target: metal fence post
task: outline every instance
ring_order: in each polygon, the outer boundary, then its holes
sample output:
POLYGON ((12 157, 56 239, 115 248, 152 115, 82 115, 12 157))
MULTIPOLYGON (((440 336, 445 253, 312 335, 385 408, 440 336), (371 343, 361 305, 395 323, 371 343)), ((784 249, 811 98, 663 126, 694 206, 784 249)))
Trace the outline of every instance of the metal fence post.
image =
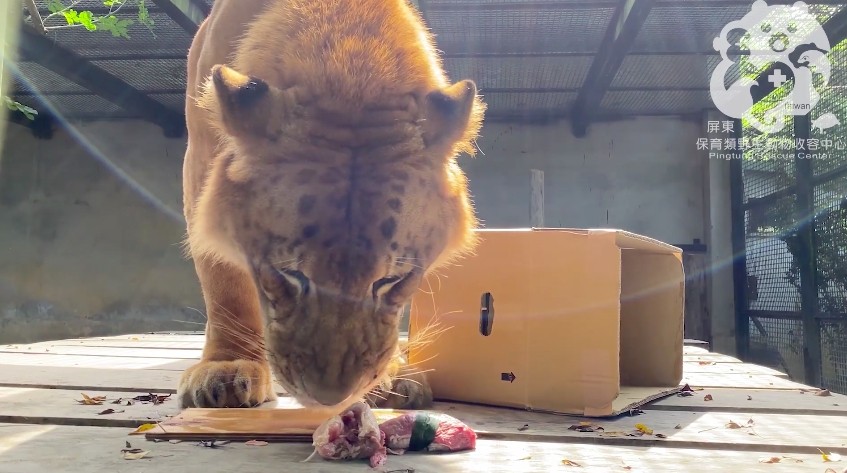
POLYGON ((817 281, 817 261, 815 243, 815 224, 814 175, 811 159, 804 156, 807 142, 811 134, 811 117, 807 114, 794 117, 795 152, 794 157, 796 188, 796 230, 799 258, 801 307, 804 339, 803 352, 805 383, 816 387, 821 385, 822 353, 820 328, 818 321, 819 307, 817 281))
MULTIPOLYGON (((737 159, 731 159, 730 166, 731 220, 732 220, 731 235, 733 258, 732 262, 735 311, 735 333, 737 357, 743 361, 749 358, 750 339, 749 326, 750 322, 747 309, 746 246, 746 232, 744 202, 743 160, 744 152, 739 150, 735 153, 737 159)), ((739 119, 735 119, 733 125, 734 135, 737 140, 743 137, 743 122, 739 119)))

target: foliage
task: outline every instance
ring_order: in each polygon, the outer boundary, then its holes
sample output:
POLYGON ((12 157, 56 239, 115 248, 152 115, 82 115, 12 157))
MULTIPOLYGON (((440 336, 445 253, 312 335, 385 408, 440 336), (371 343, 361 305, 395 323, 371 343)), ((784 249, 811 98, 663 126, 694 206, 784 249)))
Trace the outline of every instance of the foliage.
MULTIPOLYGON (((40 18, 45 32, 74 28, 83 28, 88 31, 109 33, 114 37, 130 39, 129 29, 136 21, 147 28, 155 38, 155 33, 153 32, 154 22, 150 15, 146 4, 147 0, 102 0, 103 6, 109 9, 103 14, 97 14, 90 10, 81 10, 77 8, 83 0, 48 0, 47 7, 50 13, 40 18), (121 10, 129 5, 136 5, 137 13, 135 19, 117 16, 121 10)), ((10 110, 22 112, 29 120, 34 120, 38 112, 32 108, 15 101, 7 96, 2 96, 2 100, 10 110)), ((32 21, 38 21, 35 15, 31 15, 32 21)))
MULTIPOLYGON (((787 250, 792 256, 792 263, 785 275, 786 280, 801 291, 800 264, 808 259, 802 252, 798 232, 808 224, 815 228, 816 280, 819 310, 831 314, 847 314, 847 244, 847 176, 816 183, 814 190, 814 215, 801 215, 796 207, 795 195, 791 195, 768 203, 765 208, 750 209, 750 215, 756 215, 751 231, 768 231, 785 242, 787 250)), ((837 85, 843 83, 847 73, 847 39, 832 47, 828 57, 833 69, 829 87, 822 87, 820 82, 814 84, 821 94, 820 100, 811 113, 812 120, 826 113, 833 113, 842 124, 826 130, 813 129, 810 137, 816 144, 830 142, 829 146, 819 148, 811 163, 815 176, 847 166, 847 145, 841 127, 847 126, 847 99, 837 85)), ((745 151, 743 167, 746 174, 753 170, 768 170, 772 176, 768 185, 770 192, 796 185, 793 145, 789 150, 769 150, 768 142, 786 137, 794 143, 794 132, 789 126, 776 136, 759 134, 745 122, 744 134, 751 142, 750 148, 745 151)), ((757 114, 770 108, 790 91, 793 84, 789 82, 754 106, 752 112, 757 114)))
POLYGON ((7 96, 3 96, 2 98, 8 109, 14 112, 15 111, 20 112, 25 115, 28 119, 33 120, 38 113, 35 109, 32 108, 13 100, 7 96))
POLYGON ((42 22, 46 31, 51 31, 61 29, 81 27, 89 31, 102 31, 110 33, 115 37, 130 38, 128 28, 137 21, 148 28, 152 34, 153 21, 150 17, 145 0, 103 0, 103 5, 109 9, 104 15, 98 15, 89 10, 76 10, 82 0, 48 0, 48 8, 50 13, 42 18, 42 22), (130 4, 136 4, 138 9, 136 20, 129 18, 120 18, 116 15, 123 8, 130 4))

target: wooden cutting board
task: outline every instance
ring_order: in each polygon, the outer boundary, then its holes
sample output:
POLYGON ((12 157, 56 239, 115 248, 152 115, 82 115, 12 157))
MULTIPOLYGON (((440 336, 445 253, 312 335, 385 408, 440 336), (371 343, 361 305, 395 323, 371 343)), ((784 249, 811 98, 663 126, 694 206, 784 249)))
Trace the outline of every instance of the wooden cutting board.
MULTIPOLYGON (((257 408, 228 408, 224 409, 204 408, 190 408, 144 432, 146 440, 178 440, 195 441, 228 440, 238 441, 259 440, 278 442, 300 442, 311 443, 314 431, 325 421, 334 415, 333 411, 293 407, 281 399, 276 406, 257 408)), ((401 414, 406 411, 386 409, 372 409, 379 423, 401 414)))

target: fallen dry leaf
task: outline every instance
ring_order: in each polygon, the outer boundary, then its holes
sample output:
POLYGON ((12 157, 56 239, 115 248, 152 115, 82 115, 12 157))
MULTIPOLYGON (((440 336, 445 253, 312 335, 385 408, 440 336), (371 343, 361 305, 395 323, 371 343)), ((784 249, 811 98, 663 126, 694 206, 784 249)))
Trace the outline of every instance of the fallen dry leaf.
POLYGON ((137 435, 152 429, 156 427, 158 425, 153 423, 152 423, 148 423, 140 426, 134 431, 129 434, 130 435, 137 435))
POLYGON ((663 438, 667 438, 668 437, 664 434, 659 433, 655 434, 655 437, 665 439, 663 438))
POLYGON ((182 442, 182 440, 176 439, 172 439, 167 441, 172 444, 177 444, 182 442))
POLYGON ((125 412, 124 410, 114 411, 116 410, 109 408, 111 409, 106 409, 98 413, 98 415, 104 415, 116 413, 120 413, 125 412))
POLYGON ((700 361, 699 364, 704 366, 707 365, 714 365, 717 363, 713 361, 700 361))
POLYGON ((84 405, 102 405, 106 398, 105 396, 100 396, 90 397, 84 393, 81 393, 84 399, 76 401, 84 405))
POLYGON ((258 440, 251 440, 246 442, 245 441, 245 445, 256 446, 267 446, 269 442, 258 440))
POLYGON ((776 456, 772 457, 764 457, 759 459, 759 463, 784 463, 788 462, 799 463, 803 463, 803 460, 787 456, 783 456, 779 457, 776 456))
POLYGON ((215 448, 226 445, 227 444, 231 442, 228 440, 211 440, 209 441, 201 441, 196 445, 208 448, 215 448))
POLYGON ((140 395, 133 398, 131 400, 144 403, 147 402, 151 402, 155 405, 163 403, 166 400, 171 396, 171 394, 163 395, 159 395, 151 393, 145 395, 140 395))
POLYGON ((733 421, 729 421, 725 426, 726 428, 733 429, 738 429, 743 428, 743 426, 733 421))
POLYGON ((517 430, 520 431, 525 431, 529 429, 529 425, 528 424, 524 424, 524 425, 518 428, 517 430))
POLYGON ((826 462, 838 462, 841 460, 841 456, 839 454, 835 453, 826 453, 820 449, 818 449, 822 456, 823 461, 826 462))
POLYGON ((604 427, 595 425, 589 422, 580 422, 579 424, 575 424, 570 426, 567 430, 572 430, 580 432, 589 432, 604 431, 604 427))
POLYGON ((123 453, 123 458, 126 460, 134 460, 141 459, 151 452, 138 448, 127 448, 120 451, 123 453))
POLYGON ((704 401, 711 401, 713 400, 713 396, 710 394, 706 394, 704 397, 704 401))
POLYGON ((678 424, 673 428, 679 430, 683 428, 680 426, 682 425, 678 424))
POLYGON ((750 400, 752 400, 752 396, 748 395, 747 398, 748 402, 750 400))
POLYGON ((645 434, 649 435, 653 434, 653 430, 645 425, 640 423, 639 423, 635 425, 636 430, 637 430, 645 434))
POLYGON ((827 389, 821 389, 823 390, 815 391, 813 394, 816 396, 831 396, 831 392, 827 389))
POLYGON ((567 459, 562 459, 561 462, 562 464, 567 466, 582 467, 582 465, 571 460, 567 459))
POLYGON ((533 457, 530 456, 528 455, 524 457, 518 459, 518 461, 529 460, 533 457))

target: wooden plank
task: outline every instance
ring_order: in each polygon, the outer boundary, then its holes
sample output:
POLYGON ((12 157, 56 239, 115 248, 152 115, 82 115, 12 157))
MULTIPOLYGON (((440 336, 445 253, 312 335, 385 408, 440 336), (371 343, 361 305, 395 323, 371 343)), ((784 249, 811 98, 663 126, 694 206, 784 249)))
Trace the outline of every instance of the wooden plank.
MULTIPOLYGON (((452 403, 437 403, 433 410, 448 413, 469 425, 483 438, 518 441, 546 441, 564 443, 587 443, 626 446, 647 446, 665 443, 682 448, 704 448, 812 453, 821 448, 840 453, 847 453, 842 436, 847 429, 847 417, 826 415, 796 415, 790 416, 767 414, 708 412, 648 411, 641 415, 620 417, 616 419, 589 419, 528 412, 521 410, 452 403), (602 427, 602 432, 580 432, 568 428, 584 420, 602 427), (636 424, 642 424, 667 437, 628 435, 637 431, 636 424), (738 424, 738 428, 727 427, 734 422, 738 424)), ((291 416, 300 412, 290 409, 290 402, 283 409, 265 410, 249 409, 188 409, 161 424, 161 428, 148 431, 148 437, 197 439, 202 437, 225 439, 259 438, 266 440, 291 441, 291 434, 303 434, 302 430, 314 429, 319 422, 312 420, 296 431, 289 431, 291 416)))
POLYGON ((683 355, 703 355, 712 353, 702 346, 698 346, 684 345, 683 348, 683 355))
POLYGON ((90 341, 100 340, 99 341, 111 340, 130 341, 152 341, 175 342, 186 342, 203 343, 204 339, 204 335, 180 335, 158 334, 129 334, 125 335, 100 337, 91 337, 64 339, 60 341, 67 342, 90 341))
MULTIPOLYGON (((156 348, 148 346, 141 347, 95 346, 87 344, 38 343, 29 345, 0 347, 0 363, 21 364, 9 358, 3 358, 4 354, 24 353, 29 354, 76 355, 97 356, 111 358, 129 357, 135 359, 134 364, 144 360, 155 358, 165 358, 171 361, 184 360, 198 360, 202 353, 201 349, 173 348, 156 348)), ((776 376, 787 377, 784 373, 766 367, 744 363, 725 363, 718 361, 686 361, 684 363, 684 373, 741 374, 766 374, 776 376)), ((180 369, 193 363, 175 365, 180 369)), ((101 363, 110 363, 105 360, 101 363)), ((79 366, 88 366, 84 363, 79 366)), ((121 359, 115 362, 120 363, 121 359)))
POLYGON ((33 354, 74 355, 97 356, 111 358, 131 357, 136 358, 165 358, 173 360, 188 359, 197 361, 202 354, 202 350, 176 349, 143 347, 139 348, 117 347, 102 347, 86 345, 43 345, 39 346, 28 346, 11 349, 0 347, 0 363, 2 363, 4 354, 20 353, 33 354))
POLYGON ((167 341, 153 341, 105 340, 87 340, 71 341, 59 340, 61 341, 43 342, 28 344, 18 344, 0 345, 0 350, 20 350, 18 349, 33 350, 64 346, 86 347, 115 348, 143 348, 181 350, 201 350, 204 342, 167 341))
POLYGON ((766 375, 787 378, 787 374, 774 369, 758 365, 746 363, 715 363, 699 361, 695 362, 684 361, 683 366, 683 370, 686 375, 696 373, 713 374, 766 375))
MULTIPOLYGON (((316 458, 307 463, 300 463, 313 452, 310 444, 288 444, 257 447, 234 442, 217 448, 204 448, 193 442, 171 443, 156 443, 126 436, 127 430, 114 428, 0 424, 0 470, 13 472, 34 471, 77 471, 89 473, 112 473, 118 471, 167 471, 191 473, 204 473, 210 471, 267 471, 271 464, 274 470, 290 473, 313 472, 364 472, 370 470, 364 461, 331 462, 316 458), (145 459, 132 461, 122 460, 120 451, 125 441, 150 452, 145 459)), ((669 448, 662 445, 650 448, 626 448, 573 444, 563 445, 539 442, 502 442, 481 439, 474 451, 449 454, 410 453, 400 456, 390 456, 384 470, 411 471, 418 473, 441 473, 449 471, 473 471, 503 473, 581 470, 603 472, 629 471, 634 472, 671 471, 707 473, 732 471, 745 472, 809 472, 822 473, 828 465, 823 463, 819 454, 809 455, 795 454, 789 455, 801 464, 784 458, 784 463, 762 464, 758 459, 775 455, 764 452, 743 452, 727 450, 713 450, 707 451, 669 448), (583 468, 569 468, 562 464, 563 458, 579 463, 583 468)))
POLYGON ((741 412, 782 414, 801 414, 812 415, 817 414, 847 416, 847 396, 833 393, 828 396, 819 396, 812 393, 799 390, 765 390, 719 389, 706 389, 695 392, 693 396, 681 396, 675 395, 658 400, 641 408, 645 410, 668 410, 741 412), (710 401, 703 400, 707 394, 711 397, 710 401))
POLYGON ((640 445, 668 443, 687 448, 723 448, 741 450, 816 452, 816 448, 837 450, 841 453, 847 453, 843 432, 847 425, 847 417, 840 415, 784 415, 743 412, 644 411, 642 415, 621 417, 611 420, 585 419, 568 416, 554 416, 509 409, 481 406, 438 403, 438 408, 461 419, 477 431, 500 434, 500 438, 635 446, 640 445), (648 436, 632 437, 613 434, 634 431, 636 424, 643 424, 668 438, 662 439, 648 436), (575 432, 567 428, 581 421, 586 421, 604 428, 603 432, 575 432), (731 421, 745 427, 742 428, 726 428, 731 421), (752 419, 753 424, 747 428, 747 422, 752 419), (518 430, 528 424, 527 430, 518 430))
POLYGON ((690 362, 711 361, 719 363, 743 363, 742 361, 736 358, 721 354, 717 353, 706 353, 704 354, 692 354, 683 356, 683 360, 686 362, 690 362))
POLYGON ((730 374, 696 373, 685 373, 682 383, 687 383, 692 387, 715 388, 773 389, 782 389, 789 390, 808 389, 808 386, 786 379, 774 376, 764 375, 730 374))
POLYGON ((62 388, 76 390, 121 391, 131 391, 176 392, 176 390, 181 372, 172 370, 157 370, 153 369, 137 370, 107 368, 76 368, 72 369, 50 366, 0 366, 0 386, 7 387, 28 387, 50 389, 62 388))
MULTIPOLYGON (((20 388, 0 387, 0 422, 17 423, 120 427, 133 428, 144 423, 157 422, 178 414, 180 411, 174 395, 160 404, 137 402, 127 405, 127 401, 139 395, 150 394, 145 391, 105 391, 20 388), (100 405, 83 405, 77 401, 83 399, 81 392, 91 396, 105 396, 106 400, 100 405), (99 414, 107 409, 114 409, 114 413, 99 414), (121 404, 112 404, 116 400, 121 400, 121 404)), ((164 394, 159 391, 154 394, 164 394)))
POLYGON ((167 370, 176 370, 181 371, 196 363, 196 360, 188 359, 147 358, 135 357, 114 357, 79 355, 68 355, 45 353, 0 353, 0 366, 33 366, 75 368, 133 369, 138 370, 148 369, 167 370))
MULTIPOLYGON (((130 406, 110 404, 117 399, 129 399, 140 394, 147 394, 150 390, 137 389, 118 391, 18 388, 0 387, 0 422, 52 423, 64 425, 82 425, 123 427, 134 426, 176 415, 180 412, 174 397, 159 405, 136 403, 130 406), (76 401, 82 398, 80 391, 92 396, 106 396, 107 400, 100 406, 81 405, 76 401), (106 415, 97 414, 108 408, 124 411, 106 415)), ((816 396, 810 393, 783 391, 718 389, 701 391, 690 397, 671 396, 642 407, 646 411, 663 410, 693 412, 700 411, 753 414, 789 414, 847 416, 847 396, 836 394, 826 397, 816 396), (703 401, 704 394, 711 394, 713 401, 703 401)), ((447 412, 454 411, 461 412, 465 405, 456 403, 439 403, 447 412)), ((280 404, 297 405, 291 398, 281 398, 280 404)), ((266 403, 262 408, 274 408, 273 403, 266 403)), ((552 416, 557 420, 562 420, 563 416, 552 416)), ((155 393, 163 394, 162 390, 155 393)))
MULTIPOLYGON (((77 368, 71 369, 48 366, 0 366, 0 387, 54 389, 63 389, 75 391, 111 391, 175 393, 182 371, 149 369, 136 370, 126 369, 90 368, 77 368)), ((277 394, 285 394, 285 390, 280 385, 274 384, 277 394)))

